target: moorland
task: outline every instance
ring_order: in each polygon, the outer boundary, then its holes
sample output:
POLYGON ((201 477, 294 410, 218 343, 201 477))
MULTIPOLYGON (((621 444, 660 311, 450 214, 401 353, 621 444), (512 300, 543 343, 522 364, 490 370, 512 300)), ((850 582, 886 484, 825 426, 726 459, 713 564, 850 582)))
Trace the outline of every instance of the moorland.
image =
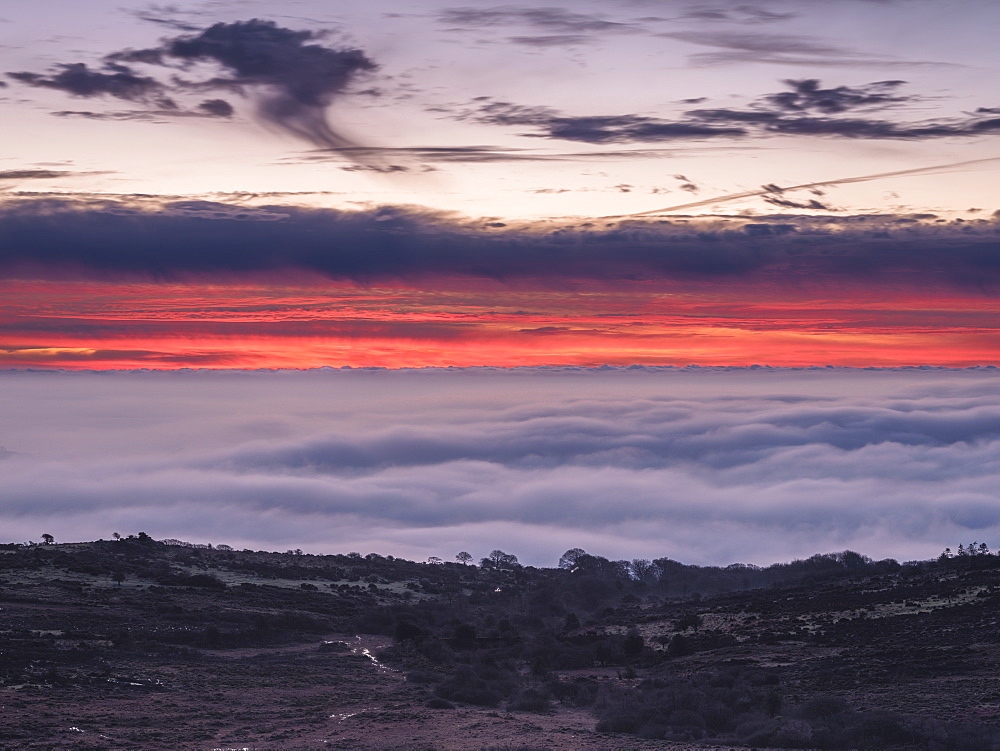
POLYGON ((0 544, 0 749, 350 749, 539 751, 737 748, 986 750, 1000 748, 1000 556, 976 542, 927 561, 876 560, 848 551, 766 566, 693 566, 669 559, 613 561, 572 548, 551 569, 520 565, 515 555, 499 550, 476 562, 466 553, 420 562, 379 555, 251 551, 152 538, 141 533, 90 542, 0 544))

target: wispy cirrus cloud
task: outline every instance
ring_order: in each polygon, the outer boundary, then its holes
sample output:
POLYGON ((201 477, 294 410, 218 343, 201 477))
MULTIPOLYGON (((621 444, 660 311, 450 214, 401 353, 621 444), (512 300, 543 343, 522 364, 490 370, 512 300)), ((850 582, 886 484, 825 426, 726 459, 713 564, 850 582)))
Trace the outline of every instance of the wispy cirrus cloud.
POLYGON ((506 42, 532 47, 557 47, 572 46, 592 42, 604 35, 645 33, 643 26, 635 22, 612 21, 601 15, 576 12, 560 7, 496 6, 487 8, 465 7, 446 8, 437 15, 438 21, 450 32, 468 32, 499 28, 520 28, 531 32, 506 36, 506 42))
POLYGON ((555 32, 570 33, 618 31, 630 25, 620 22, 610 21, 598 15, 580 13, 557 7, 496 6, 491 8, 460 7, 445 9, 437 17, 444 24, 463 29, 487 27, 500 25, 521 24, 555 32))
POLYGON ((790 20, 796 17, 796 13, 771 10, 765 7, 741 2, 737 4, 724 4, 691 6, 683 11, 675 18, 682 21, 706 24, 755 24, 776 23, 790 20))
POLYGON ((812 36, 723 30, 686 30, 657 33, 658 37, 712 49, 714 51, 689 54, 688 59, 693 66, 735 65, 756 63, 761 64, 831 67, 878 67, 911 69, 915 67, 945 65, 940 62, 903 60, 882 53, 868 53, 837 45, 812 36))

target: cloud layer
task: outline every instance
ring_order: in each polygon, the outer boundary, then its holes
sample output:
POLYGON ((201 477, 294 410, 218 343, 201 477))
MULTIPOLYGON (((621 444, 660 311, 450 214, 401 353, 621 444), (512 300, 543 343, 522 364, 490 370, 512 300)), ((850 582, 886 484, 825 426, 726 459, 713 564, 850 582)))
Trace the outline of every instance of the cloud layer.
POLYGON ((450 556, 461 549, 507 549, 531 563, 552 565, 563 549, 577 545, 614 558, 667 556, 693 562, 769 561, 848 547, 876 556, 920 557, 974 538, 995 545, 1000 523, 994 492, 1000 475, 1000 382, 993 371, 868 372, 856 371, 581 371, 446 371, 75 375, 3 374, 4 391, 12 398, 4 435, 5 499, 0 524, 7 537, 72 539, 141 529, 155 535, 261 547, 450 556))
POLYGON ((546 284, 588 280, 617 281, 772 274, 791 279, 819 275, 874 279, 882 273, 904 282, 994 285, 1000 277, 1000 232, 995 218, 941 223, 932 216, 780 217, 694 220, 633 220, 572 224, 550 223, 523 228, 488 220, 474 221, 408 207, 384 207, 360 212, 287 206, 251 207, 206 201, 77 201, 54 198, 9 202, 0 208, 0 271, 10 275, 140 275, 162 279, 196 275, 209 277, 280 271, 307 272, 364 282, 379 279, 473 278, 531 280, 546 284))

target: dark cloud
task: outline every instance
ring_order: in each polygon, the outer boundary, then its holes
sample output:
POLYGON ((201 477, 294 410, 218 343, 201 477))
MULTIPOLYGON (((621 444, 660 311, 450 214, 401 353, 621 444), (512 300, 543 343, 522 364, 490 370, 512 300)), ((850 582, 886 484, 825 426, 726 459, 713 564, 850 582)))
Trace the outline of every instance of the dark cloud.
MULTIPOLYGON (((118 321, 76 321, 39 315, 22 319, 23 325, 0 322, 0 336, 23 336, 26 331, 44 344, 28 347, 0 347, 0 365, 6 355, 22 361, 35 357, 45 360, 45 353, 38 355, 39 348, 46 351, 45 338, 60 339, 70 335, 81 338, 125 339, 139 331, 148 336, 186 337, 192 341, 205 337, 238 337, 257 334, 259 326, 243 321, 145 321, 138 326, 118 321)), ((421 321, 371 321, 360 319, 345 321, 270 321, 267 325, 268 336, 298 340, 359 339, 363 340, 396 338, 437 343, 462 339, 481 339, 483 334, 474 323, 429 323, 421 321)), ((51 358, 92 361, 96 364, 111 359, 134 358, 141 361, 184 362, 186 353, 170 353, 141 350, 99 349, 75 353, 64 348, 52 347, 51 358)), ((235 363, 241 355, 225 348, 200 345, 191 362, 191 366, 210 365, 209 357, 217 364, 222 362, 235 363)))
POLYGON ((544 368, 290 373, 0 374, 10 404, 5 414, 4 500, 0 521, 5 533, 23 540, 46 528, 61 539, 100 537, 110 528, 144 529, 154 536, 257 547, 304 547, 332 553, 355 549, 423 558, 465 549, 509 549, 528 563, 551 565, 563 550, 577 545, 611 557, 670 557, 698 563, 766 562, 846 547, 879 557, 928 558, 953 541, 1000 533, 1000 515, 995 502, 1000 425, 996 371, 865 372, 848 370, 544 368), (128 431, 106 416, 122 414, 139 427, 128 431))
POLYGON ((410 172, 410 168, 404 165, 391 164, 383 165, 359 164, 355 164, 341 167, 342 171, 355 172, 373 172, 381 174, 388 174, 410 172))
MULTIPOLYGON (((933 284, 962 283, 991 287, 1000 281, 1000 238, 997 222, 986 218, 945 224, 919 219, 899 224, 894 217, 781 217, 774 219, 632 220, 523 228, 498 226, 491 220, 472 221, 424 210, 390 207, 355 212, 290 206, 250 207, 206 201, 176 201, 159 204, 107 200, 88 202, 51 198, 7 202, 0 211, 0 267, 9 275, 66 274, 73 270, 85 275, 135 275, 165 279, 197 275, 223 280, 234 275, 304 272, 360 281, 394 278, 482 278, 554 285, 586 280, 616 281, 771 273, 786 277, 834 275, 863 278, 886 274, 900 284, 910 279, 933 284)), ((782 188, 767 185, 758 193, 780 198, 782 188)))
POLYGON ((836 211, 832 207, 813 198, 808 199, 804 201, 794 201, 789 198, 784 198, 779 192, 776 196, 774 193, 765 193, 762 197, 766 203, 785 209, 799 209, 811 211, 836 211))
POLYGON ((771 192, 763 194, 762 199, 768 204, 779 207, 801 210, 834 211, 832 207, 817 200, 813 199, 808 199, 804 201, 790 199, 782 196, 780 190, 775 192, 771 192))
MULTIPOLYGON (((467 146, 364 147, 345 149, 344 153, 356 159, 411 159, 435 163, 497 163, 520 162, 555 162, 631 158, 640 159, 669 157, 675 155, 677 151, 664 149, 641 149, 602 151, 557 152, 534 149, 503 147, 484 145, 467 146)), ((334 161, 336 157, 325 151, 311 152, 284 159, 282 163, 296 164, 334 161)))
POLYGON ((204 101, 198 105, 198 109, 212 116, 217 117, 229 118, 233 116, 234 110, 230 103, 222 99, 212 99, 204 101))
POLYGON ((0 180, 18 180, 53 179, 100 174, 110 174, 105 171, 89 171, 83 172, 64 170, 38 169, 22 169, 20 170, 10 170, 0 171, 0 180))
POLYGON ((899 80, 889 80, 870 83, 859 87, 840 86, 824 89, 818 79, 784 80, 791 90, 768 95, 763 100, 775 109, 792 112, 810 112, 817 111, 826 115, 837 114, 860 108, 877 108, 912 101, 913 97, 896 95, 896 89, 907 82, 899 80))
MULTIPOLYGON (((31 87, 57 89, 79 98, 91 98, 110 97, 126 101, 155 105, 155 109, 96 112, 84 110, 64 110, 51 113, 61 117, 78 117, 97 120, 163 122, 165 118, 200 116, 231 117, 233 113, 231 105, 221 99, 206 100, 191 111, 182 109, 169 94, 171 90, 170 86, 151 77, 137 74, 132 68, 115 59, 107 58, 101 70, 94 70, 84 63, 56 65, 58 72, 49 76, 25 72, 7 73, 11 78, 31 87)), ((133 56, 137 62, 149 62, 144 54, 138 52, 133 56)))
POLYGON ((223 68, 225 75, 203 81, 183 84, 195 88, 222 88, 242 93, 249 89, 254 92, 259 115, 262 120, 319 146, 338 150, 355 145, 351 140, 334 129, 327 117, 327 108, 363 73, 374 70, 377 65, 360 50, 351 48, 337 49, 312 43, 322 35, 312 31, 298 31, 278 26, 272 21, 253 19, 248 21, 215 24, 196 35, 182 36, 168 41, 158 48, 114 53, 108 59, 147 63, 186 62, 214 62, 223 68))
POLYGON ((681 183, 678 187, 682 190, 692 193, 698 193, 700 189, 697 184, 696 184, 684 175, 678 174, 673 177, 681 183))
POLYGON ((471 119, 484 124, 532 126, 542 131, 525 135, 597 144, 668 141, 741 136, 747 133, 742 127, 718 126, 696 121, 671 121, 631 114, 612 116, 567 116, 547 107, 527 107, 503 101, 487 100, 480 102, 475 110, 457 115, 458 119, 471 119))
MULTIPOLYGON (((132 121, 164 124, 179 118, 189 118, 228 117, 232 115, 218 114, 200 105, 194 110, 185 110, 178 108, 166 108, 143 110, 136 109, 109 111, 71 110, 62 110, 49 113, 55 116, 67 118, 79 118, 102 121, 132 121)), ((222 111, 226 108, 213 104, 210 109, 222 111)), ((224 100, 208 100, 214 102, 221 102, 225 104, 224 100)))
MULTIPOLYGON (((57 89, 79 97, 109 96, 137 102, 155 103, 160 110, 181 109, 167 94, 178 96, 194 91, 222 90, 253 98, 259 120, 317 146, 338 151, 356 146, 350 138, 332 127, 326 110, 363 74, 375 70, 376 64, 359 49, 327 47, 315 42, 323 36, 321 32, 291 30, 266 20, 254 19, 229 23, 217 23, 201 31, 167 39, 159 47, 118 51, 105 56, 102 70, 93 70, 84 63, 59 65, 57 73, 47 76, 27 71, 7 74, 25 85, 57 89), (161 66, 190 70, 195 63, 215 64, 222 73, 204 80, 189 80, 175 74, 169 84, 134 72, 132 65, 161 66)), ((223 99, 208 99, 191 111, 214 117, 229 117, 234 113, 230 104, 223 99)), ((122 113, 106 119, 149 119, 149 111, 131 118, 122 113)), ((173 27, 193 32, 190 26, 167 23, 173 27)), ((71 113, 80 116, 100 117, 100 113, 71 113)))
POLYGON ((702 108, 685 111, 679 118, 671 120, 634 114, 603 116, 570 116, 548 107, 526 106, 484 97, 475 99, 472 107, 451 115, 456 119, 503 126, 531 126, 537 130, 523 134, 534 137, 590 143, 650 143, 679 140, 734 139, 775 135, 801 135, 888 140, 921 140, 950 137, 974 137, 1000 132, 1000 118, 983 117, 994 113, 988 108, 981 108, 973 115, 961 118, 904 122, 859 115, 916 102, 918 97, 901 94, 898 89, 906 83, 898 80, 881 81, 855 86, 823 87, 818 79, 784 80, 787 90, 765 95, 749 103, 746 108, 702 108))
POLYGON ((177 6, 152 4, 143 9, 126 11, 138 20, 163 26, 177 31, 192 32, 200 30, 200 26, 190 20, 184 20, 184 15, 192 13, 192 11, 181 11, 177 6))
POLYGON ((581 35, 547 35, 543 36, 517 36, 509 37, 508 41, 517 44, 536 47, 552 47, 573 46, 585 43, 591 40, 588 37, 581 35))
POLYGON ((558 334, 573 331, 569 327, 549 326, 541 327, 529 329, 518 329, 519 333, 525 333, 539 335, 547 335, 558 334))
POLYGON ((774 134, 824 136, 888 140, 921 140, 950 137, 974 137, 1000 131, 1000 118, 985 119, 975 116, 969 118, 908 123, 868 117, 847 117, 799 116, 796 111, 780 106, 767 110, 768 101, 756 103, 756 108, 747 110, 717 109, 692 110, 686 113, 687 117, 695 121, 707 123, 739 125, 747 127, 749 133, 756 135, 774 134))
POLYGON ((165 111, 134 110, 102 112, 86 110, 61 110, 50 113, 55 116, 69 118, 79 118, 102 121, 129 121, 152 122, 167 122, 165 118, 169 116, 165 111))
MULTIPOLYGON (((403 147, 356 147, 344 150, 349 156, 360 159, 417 159, 424 162, 449 163, 496 163, 530 161, 551 161, 559 159, 559 155, 554 155, 526 149, 479 145, 470 146, 425 146, 403 147)), ((285 159, 285 163, 331 162, 331 156, 326 150, 298 155, 285 159)))
POLYGON ((851 118, 834 119, 830 118, 795 118, 778 120, 767 125, 765 130, 771 133, 801 135, 890 140, 923 140, 950 137, 970 137, 1000 132, 1000 119, 928 123, 924 124, 900 124, 882 120, 851 118))
POLYGON ((131 101, 148 101, 153 98, 162 96, 167 90, 164 84, 150 77, 137 75, 129 67, 115 64, 106 68, 107 72, 93 70, 83 63, 57 65, 59 72, 49 76, 27 72, 12 72, 7 74, 10 78, 29 86, 60 90, 77 97, 93 97, 108 96, 131 101))

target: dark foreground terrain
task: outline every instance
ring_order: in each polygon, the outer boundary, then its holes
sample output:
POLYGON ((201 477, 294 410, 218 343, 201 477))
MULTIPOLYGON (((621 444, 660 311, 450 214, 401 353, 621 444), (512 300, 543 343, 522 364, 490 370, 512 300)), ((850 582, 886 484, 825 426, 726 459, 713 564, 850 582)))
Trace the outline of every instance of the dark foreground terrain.
POLYGON ((926 749, 983 751, 1000 748, 1000 558, 985 551, 902 565, 845 552, 769 567, 698 568, 668 560, 624 562, 569 551, 554 569, 523 567, 500 550, 478 564, 407 561, 379 556, 252 552, 154 541, 142 535, 88 543, 0 546, 0 749, 507 749, 511 750, 757 748, 848 749, 926 749))

